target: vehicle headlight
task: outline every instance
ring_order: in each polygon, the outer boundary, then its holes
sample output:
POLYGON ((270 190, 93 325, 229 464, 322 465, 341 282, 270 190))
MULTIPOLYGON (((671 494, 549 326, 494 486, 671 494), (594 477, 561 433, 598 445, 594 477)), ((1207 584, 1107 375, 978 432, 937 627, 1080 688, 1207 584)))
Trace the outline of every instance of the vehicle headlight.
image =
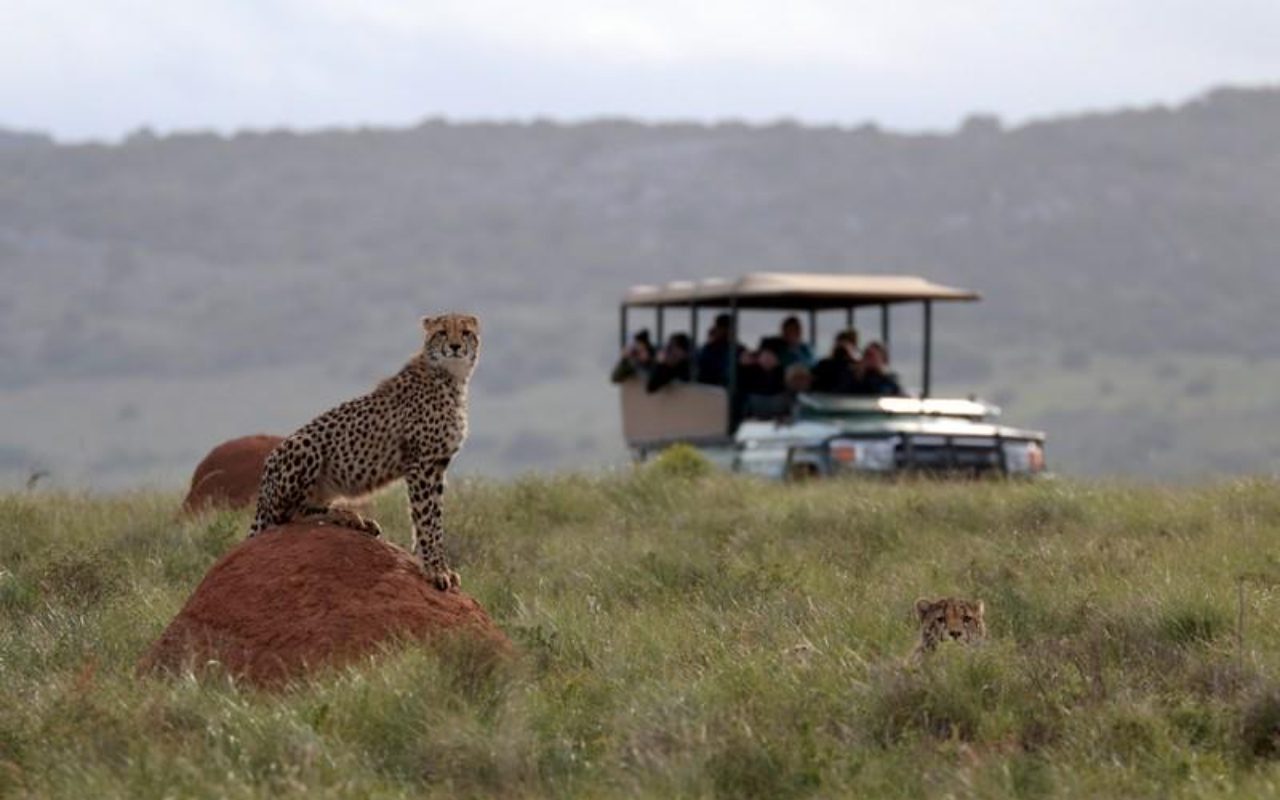
POLYGON ((1006 469, 1009 474, 1034 474, 1043 471, 1045 464, 1044 451, 1040 444, 1034 441, 1004 442, 1004 449, 1006 469))
POLYGON ((830 458, 836 467, 850 470, 871 471, 887 471, 895 468, 895 457, 896 439, 870 439, 866 440, 838 439, 830 441, 829 448, 830 458))

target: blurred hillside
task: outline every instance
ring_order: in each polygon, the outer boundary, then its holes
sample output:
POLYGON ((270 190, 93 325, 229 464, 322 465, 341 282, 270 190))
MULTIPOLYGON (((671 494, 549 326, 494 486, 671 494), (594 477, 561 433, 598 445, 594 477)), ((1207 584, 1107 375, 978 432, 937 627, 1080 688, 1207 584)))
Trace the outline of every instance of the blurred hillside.
MULTIPOLYGON (((206 448, 225 437, 264 430, 284 433, 395 369, 416 344, 419 315, 452 308, 477 310, 487 325, 466 469, 504 473, 535 467, 598 464, 621 457, 615 401, 605 376, 616 349, 616 299, 628 284, 760 270, 907 272, 978 289, 986 302, 940 312, 939 391, 982 394, 1004 403, 1009 421, 1048 429, 1051 458, 1060 470, 1195 476, 1209 471, 1270 471, 1280 465, 1280 441, 1262 434, 1280 424, 1280 328, 1273 320, 1280 277, 1280 90, 1220 90, 1182 106, 1051 120, 1005 130, 995 118, 972 117, 952 135, 898 135, 875 129, 817 129, 794 125, 464 124, 430 121, 412 129, 154 136, 143 130, 119 145, 60 145, 34 134, 0 133, 0 470, 16 475, 44 466, 65 484, 180 483, 206 448)), ((914 314, 894 319, 896 365, 915 383, 914 314)), ((824 343, 837 325, 832 317, 819 330, 824 343)), ((752 335, 777 323, 762 316, 752 335)))

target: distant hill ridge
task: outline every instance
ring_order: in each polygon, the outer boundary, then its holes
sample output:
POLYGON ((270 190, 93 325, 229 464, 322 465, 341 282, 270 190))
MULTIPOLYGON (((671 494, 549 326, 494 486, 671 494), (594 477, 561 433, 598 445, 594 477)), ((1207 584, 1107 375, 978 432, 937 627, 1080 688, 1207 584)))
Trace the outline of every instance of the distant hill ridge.
MULTIPOLYGON (((0 298, 0 385, 16 391, 67 380, 180 379, 339 361, 339 374, 365 383, 399 363, 418 313, 447 306, 474 308, 492 322, 479 386, 541 404, 596 383, 613 353, 615 300, 629 283, 769 270, 908 272, 981 290, 988 302, 979 310, 947 313, 940 356, 945 378, 960 380, 999 356, 1105 354, 1152 361, 1196 356, 1269 359, 1280 351, 1274 308, 1280 287, 1280 89, 1219 89, 1180 106, 1083 115, 1004 128, 993 117, 973 116, 953 134, 897 134, 876 129, 734 124, 645 124, 614 120, 575 124, 424 123, 414 128, 213 134, 135 135, 118 145, 61 145, 27 134, 0 133, 0 269, 12 290, 0 298)), ((595 423, 559 460, 616 449, 616 434, 595 423)))

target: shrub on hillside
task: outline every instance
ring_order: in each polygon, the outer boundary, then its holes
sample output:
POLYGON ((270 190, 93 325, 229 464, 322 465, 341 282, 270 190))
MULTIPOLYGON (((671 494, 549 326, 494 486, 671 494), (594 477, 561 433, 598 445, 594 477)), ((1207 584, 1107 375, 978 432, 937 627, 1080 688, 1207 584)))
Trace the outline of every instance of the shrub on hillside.
POLYGON ((665 449, 649 463, 647 468, 651 472, 678 479, 696 479, 707 475, 714 471, 714 465, 696 448, 687 444, 676 444, 665 449))

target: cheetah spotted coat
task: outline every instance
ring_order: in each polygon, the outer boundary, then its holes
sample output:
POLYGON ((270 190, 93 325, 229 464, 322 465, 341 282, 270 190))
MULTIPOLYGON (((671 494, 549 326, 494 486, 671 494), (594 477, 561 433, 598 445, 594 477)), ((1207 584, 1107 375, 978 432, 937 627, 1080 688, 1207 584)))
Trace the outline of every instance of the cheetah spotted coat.
POLYGON ((261 480, 257 513, 248 533, 251 537, 302 514, 319 515, 332 522, 380 535, 377 523, 331 505, 335 500, 357 498, 403 477, 407 484, 414 535, 414 549, 430 579, 442 590, 458 586, 458 575, 448 567, 443 545, 442 506, 446 470, 463 443, 467 432, 467 385, 479 353, 479 322, 472 316, 451 314, 423 320, 425 346, 396 375, 385 380, 373 391, 327 411, 283 441, 267 458, 261 480))

